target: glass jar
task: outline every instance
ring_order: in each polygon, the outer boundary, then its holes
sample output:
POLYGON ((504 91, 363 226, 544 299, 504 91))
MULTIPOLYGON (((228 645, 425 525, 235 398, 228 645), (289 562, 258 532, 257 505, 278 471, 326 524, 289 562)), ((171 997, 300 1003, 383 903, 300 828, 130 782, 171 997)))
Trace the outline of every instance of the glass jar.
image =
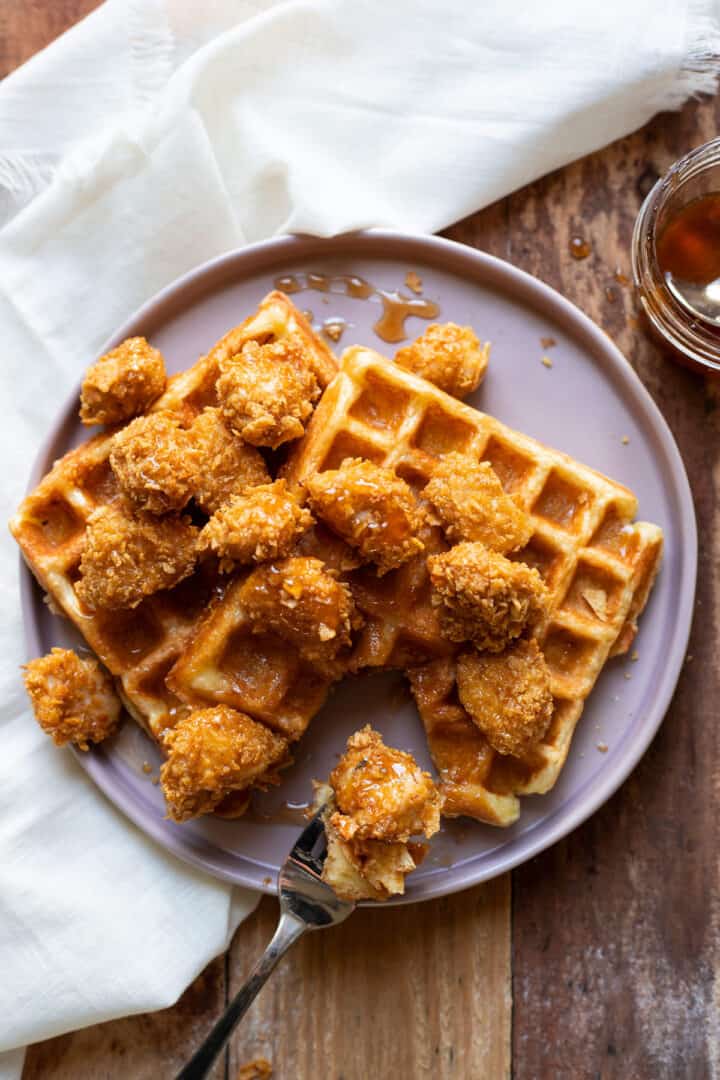
POLYGON ((632 266, 634 282, 643 311, 651 327, 682 363, 702 372, 720 374, 720 322, 693 308, 672 290, 658 263, 657 242, 667 225, 690 203, 706 195, 720 195, 720 138, 716 138, 691 152, 674 164, 650 191, 639 212, 634 229, 632 243, 632 266))

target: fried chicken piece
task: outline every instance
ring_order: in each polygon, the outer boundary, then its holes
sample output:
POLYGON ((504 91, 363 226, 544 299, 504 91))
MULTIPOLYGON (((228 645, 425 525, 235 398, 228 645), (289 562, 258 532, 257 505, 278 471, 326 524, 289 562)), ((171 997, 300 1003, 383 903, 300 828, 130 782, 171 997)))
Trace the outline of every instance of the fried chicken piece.
POLYGON ((80 657, 72 650, 53 648, 51 653, 31 661, 24 668, 24 680, 37 721, 45 733, 51 736, 56 745, 61 746, 71 743, 86 752, 90 743, 99 743, 114 733, 117 728, 121 711, 121 704, 114 691, 111 678, 94 657, 80 657))
POLYGON ((428 845, 418 842, 401 842, 365 841, 356 845, 352 845, 343 840, 328 818, 332 816, 332 790, 327 784, 318 787, 318 798, 329 807, 328 816, 324 815, 327 851, 322 873, 322 878, 342 900, 357 901, 368 899, 383 901, 394 895, 402 895, 405 890, 405 879, 422 861, 428 849, 428 845))
POLYGON ((121 490, 136 509, 159 515, 182 509, 187 503, 193 493, 198 473, 198 457, 189 431, 181 427, 179 420, 170 414, 160 412, 136 418, 114 436, 110 453, 110 464, 121 490))
POLYGON ((162 394, 166 385, 166 375, 164 361, 161 353, 150 345, 144 337, 134 337, 125 340, 118 346, 103 356, 87 370, 81 389, 80 419, 84 425, 111 424, 123 422, 147 410, 154 400, 162 394))
POLYGON ((311 507, 318 517, 360 553, 363 561, 376 563, 380 576, 399 566, 423 550, 424 545, 417 535, 422 523, 420 511, 411 487, 391 470, 359 458, 343 460, 339 469, 326 471, 309 477, 305 482, 311 507))
POLYGON ((439 830, 440 798, 430 773, 422 771, 410 753, 385 746, 380 734, 367 725, 348 739, 346 752, 329 777, 334 792, 337 809, 332 821, 342 839, 347 841, 358 840, 406 841, 413 835, 423 834, 429 837, 439 830))
POLYGON ((545 735, 552 717, 553 701, 550 686, 550 672, 544 657, 535 639, 518 641, 500 654, 482 655, 473 650, 463 653, 457 660, 457 684, 460 701, 493 748, 500 754, 519 756, 524 754, 545 735))
POLYGON ((288 490, 286 480, 280 479, 273 482, 249 488, 235 496, 213 515, 200 534, 199 551, 211 551, 219 556, 221 570, 230 572, 235 563, 258 562, 286 557, 291 552, 298 539, 313 523, 313 516, 302 504, 300 496, 288 490))
POLYGON ((453 452, 440 459, 435 468, 431 479, 421 494, 430 502, 437 517, 450 541, 480 541, 490 548, 503 554, 519 549, 528 542, 533 532, 533 526, 529 515, 519 507, 511 497, 506 495, 496 474, 489 463, 477 461, 466 455, 453 452))
POLYGON ((262 345, 250 340, 237 355, 221 359, 217 389, 222 413, 230 429, 251 445, 276 448, 285 442, 302 437, 305 423, 312 412, 313 404, 320 395, 320 387, 306 360, 302 338, 290 335, 282 340, 262 345))
POLYGON ((488 342, 482 346, 471 328, 459 326, 453 323, 431 324, 424 333, 411 344, 402 348, 396 353, 395 362, 401 367, 423 377, 448 393, 462 400, 479 386, 487 369, 490 347, 488 342))
POLYGON ((410 754, 387 747, 378 733, 368 726, 348 739, 347 751, 332 773, 328 784, 317 785, 315 799, 316 807, 325 806, 324 818, 328 849, 322 877, 341 897, 352 900, 369 898, 381 900, 404 892, 405 878, 422 860, 428 847, 424 844, 410 841, 410 836, 423 834, 428 838, 439 830, 440 795, 430 775, 421 770, 410 754))
POLYGON ((360 624, 349 587, 335 578, 320 559, 297 556, 259 566, 249 575, 239 591, 240 602, 255 631, 261 633, 271 630, 294 646, 300 655, 312 662, 331 662, 342 648, 349 645, 351 630, 360 624))
POLYGON ((489 549, 479 542, 464 542, 456 545, 447 552, 429 557, 428 564, 433 591, 432 602, 438 609, 441 631, 450 641, 471 641, 480 649, 498 653, 527 629, 532 628, 545 613, 547 601, 547 589, 538 571, 522 563, 516 563, 489 549))
POLYGON ((216 408, 206 408, 197 417, 188 431, 197 456, 197 474, 194 482, 193 495, 196 502, 207 514, 212 515, 233 496, 248 487, 269 483, 270 476, 261 453, 232 434, 224 422, 220 410, 216 408))
POLYGON ((186 517, 170 517, 159 519, 146 515, 137 515, 118 502, 96 510, 89 518, 76 591, 79 598, 90 609, 134 608, 148 595, 176 584, 192 572, 196 558, 197 530, 186 517))
POLYGON ((261 787, 277 781, 273 772, 287 759, 288 744, 286 740, 244 714, 225 705, 193 710, 179 720, 177 724, 164 738, 168 756, 160 771, 160 780, 170 819, 179 822, 210 812, 229 794, 252 786, 261 787))

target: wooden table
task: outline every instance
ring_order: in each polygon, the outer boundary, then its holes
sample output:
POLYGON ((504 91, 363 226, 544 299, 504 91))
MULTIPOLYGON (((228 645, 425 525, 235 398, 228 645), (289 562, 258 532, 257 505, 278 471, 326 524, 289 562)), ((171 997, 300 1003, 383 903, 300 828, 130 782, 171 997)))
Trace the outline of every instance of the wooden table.
MULTIPOLYGON (((615 270, 629 276, 630 234, 642 198, 657 175, 682 153, 717 134, 720 108, 711 100, 659 117, 635 134, 542 180, 448 229, 448 237, 499 255, 554 286, 601 325, 626 354, 668 420, 681 449, 696 500, 700 538, 699 598, 687 662, 664 726, 644 759, 617 795, 582 828, 512 874, 450 898, 403 909, 360 911, 340 929, 303 940, 286 960, 247 1017, 215 1076, 234 1079, 238 1066, 260 1054, 270 1059, 280 1080, 412 1080, 416 1077, 535 1080, 543 1078, 650 1080, 699 1080, 720 1074, 718 991, 720 940, 719 820, 716 807, 720 754, 718 691, 720 616, 720 382, 714 384, 669 363, 638 329, 632 293, 615 279, 615 270), (568 253, 571 235, 586 237, 593 251, 580 262, 568 253)), ((213 962, 170 1010, 95 1026, 30 1048, 24 1080, 161 1080, 174 1074, 242 981, 275 925, 277 903, 266 898, 239 931, 228 955, 213 962)), ((0 0, 0 75, 8 72, 95 6, 97 0, 0 0)))

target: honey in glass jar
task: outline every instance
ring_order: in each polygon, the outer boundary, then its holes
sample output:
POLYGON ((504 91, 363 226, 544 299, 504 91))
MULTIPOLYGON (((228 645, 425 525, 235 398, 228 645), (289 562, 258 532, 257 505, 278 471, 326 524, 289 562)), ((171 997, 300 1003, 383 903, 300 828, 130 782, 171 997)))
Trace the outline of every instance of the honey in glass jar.
POLYGON ((638 216, 633 237, 633 273, 642 308, 651 325, 677 358, 687 365, 708 372, 720 373, 720 139, 716 139, 692 152, 675 164, 650 192, 638 216))

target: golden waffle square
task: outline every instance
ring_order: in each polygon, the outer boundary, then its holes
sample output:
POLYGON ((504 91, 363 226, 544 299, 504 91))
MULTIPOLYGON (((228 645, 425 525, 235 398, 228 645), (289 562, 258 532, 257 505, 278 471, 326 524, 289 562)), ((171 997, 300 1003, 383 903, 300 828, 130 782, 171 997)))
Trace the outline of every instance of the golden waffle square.
MULTIPOLYGON (((119 693, 134 718, 158 741, 186 707, 166 685, 165 677, 194 634, 205 607, 226 584, 209 569, 200 569, 175 588, 149 596, 136 609, 92 613, 83 606, 75 591, 88 517, 120 496, 109 462, 112 430, 92 438, 60 459, 21 505, 9 525, 27 563, 55 607, 75 624, 89 645, 116 678, 119 693)), ((337 366, 333 355, 283 293, 269 293, 255 314, 230 332, 187 371, 174 377, 154 407, 181 413, 188 423, 207 405, 216 403, 215 387, 218 355, 237 352, 250 338, 265 342, 294 331, 304 338, 318 378, 328 382, 337 366)), ((276 642, 266 655, 258 638, 246 678, 258 677, 255 710, 245 709, 260 720, 267 712, 261 701, 266 682, 261 681, 263 666, 276 669, 275 683, 293 681, 283 669, 293 667, 276 642)), ((296 678, 294 723, 300 728, 301 692, 296 678)), ((313 695, 308 692, 307 709, 313 695)))
POLYGON ((246 574, 234 578, 224 595, 211 605, 187 648, 167 677, 167 684, 178 697, 190 705, 226 704, 257 719, 292 741, 301 737, 311 719, 324 703, 331 681, 302 659, 291 645, 272 634, 255 634, 246 619, 238 595, 246 574))
POLYGON ((132 715, 153 737, 161 739, 162 731, 173 723, 180 704, 164 685, 164 677, 192 632, 199 615, 211 597, 214 583, 199 571, 174 589, 148 596, 136 609, 91 613, 82 604, 75 591, 88 517, 97 509, 118 498, 118 488, 109 464, 112 434, 99 434, 60 459, 21 505, 10 526, 28 565, 56 608, 76 625, 87 643, 117 679, 118 690, 132 715))
MULTIPOLYGON (((253 633, 239 601, 239 592, 248 571, 237 574, 224 595, 213 601, 193 636, 167 677, 168 685, 179 699, 189 704, 226 704, 255 717, 293 742, 302 735, 311 719, 324 703, 331 685, 349 666, 349 658, 339 656, 326 673, 301 658, 292 645, 273 636, 253 633)), ((356 555, 342 540, 319 525, 315 525, 300 538, 293 554, 318 557, 345 579, 359 565, 356 555)))
POLYGON ((431 693, 425 679, 421 710, 430 745, 441 773, 450 774, 442 763, 446 741, 474 781, 466 799, 448 800, 447 813, 466 813, 506 825, 518 815, 516 794, 547 791, 559 775, 582 705, 610 654, 628 649, 661 559, 662 533, 658 526, 633 522, 638 500, 627 488, 462 403, 368 349, 354 347, 344 353, 340 372, 320 401, 305 437, 292 452, 285 475, 294 484, 317 472, 338 466, 345 457, 360 456, 393 469, 418 490, 430 477, 435 460, 452 451, 490 462, 505 488, 531 516, 535 531, 525 548, 511 556, 538 568, 550 592, 549 615, 536 632, 551 671, 555 711, 548 735, 529 762, 518 763, 489 751, 482 735, 465 730, 457 711, 445 712, 454 685, 453 646, 441 637, 425 568, 426 555, 447 546, 437 529, 426 534, 427 552, 381 579, 368 569, 349 576, 356 602, 367 620, 354 655, 355 667, 372 666, 408 668, 427 662, 445 691, 431 693), (442 719, 448 721, 458 738, 449 740, 442 719), (498 810, 492 797, 499 793, 505 801, 498 810), (499 792, 488 786, 503 777, 499 792))

